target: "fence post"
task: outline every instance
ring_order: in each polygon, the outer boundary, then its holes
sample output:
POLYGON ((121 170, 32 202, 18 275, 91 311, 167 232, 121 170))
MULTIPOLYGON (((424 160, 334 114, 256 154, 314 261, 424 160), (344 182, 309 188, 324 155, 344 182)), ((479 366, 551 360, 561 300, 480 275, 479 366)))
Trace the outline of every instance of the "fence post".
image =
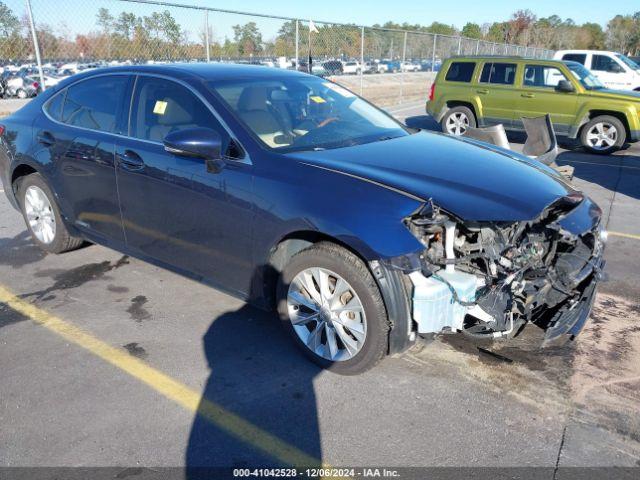
POLYGON ((46 88, 45 86, 43 70, 39 47, 33 14, 30 0, 26 0, 26 4, 29 20, 30 27, 33 41, 35 54, 38 67, 41 86, 44 92, 46 88))
POLYGON ((495 43, 492 43, 491 51, 491 55, 495 54, 494 53, 495 47, 495 43))
POLYGON ((458 42, 457 55, 461 55, 461 48, 462 36, 459 36, 458 38, 458 42))
POLYGON ((364 50, 365 32, 365 28, 363 25, 361 28, 361 40, 360 63, 360 94, 362 97, 363 93, 363 88, 364 64, 364 50))
POLYGON ((476 46, 476 50, 475 54, 478 55, 479 53, 480 40, 478 38, 476 46))
POLYGON ((404 33, 402 59, 400 67, 401 81, 400 90, 400 94, 399 103, 402 103, 403 97, 404 78, 405 72, 406 51, 407 41, 407 36, 408 32, 406 30, 404 33))
POLYGON ((300 20, 296 19, 295 30, 295 70, 297 71, 301 70, 299 68, 299 21, 300 20))
POLYGON ((210 63, 210 46, 209 29, 208 14, 208 10, 204 10, 205 22, 205 43, 206 59, 207 63, 210 63))
POLYGON ((435 70, 435 60, 436 52, 437 34, 434 34, 433 39, 432 59, 431 72, 434 72, 435 70))

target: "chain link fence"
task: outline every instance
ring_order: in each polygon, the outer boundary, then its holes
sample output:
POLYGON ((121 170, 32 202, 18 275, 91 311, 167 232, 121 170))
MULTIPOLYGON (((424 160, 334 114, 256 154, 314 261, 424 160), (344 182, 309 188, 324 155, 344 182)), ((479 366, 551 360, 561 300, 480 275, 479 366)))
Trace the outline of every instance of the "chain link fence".
POLYGON ((6 7, 0 13, 0 68, 34 68, 31 74, 37 77, 42 72, 74 72, 82 69, 109 65, 166 62, 234 62, 260 64, 268 67, 298 69, 325 76, 383 106, 425 99, 431 83, 443 60, 454 55, 518 55, 542 58, 550 57, 553 52, 536 47, 500 44, 472 38, 362 26, 322 21, 314 21, 147 0, 58 0, 0 0, 6 7))

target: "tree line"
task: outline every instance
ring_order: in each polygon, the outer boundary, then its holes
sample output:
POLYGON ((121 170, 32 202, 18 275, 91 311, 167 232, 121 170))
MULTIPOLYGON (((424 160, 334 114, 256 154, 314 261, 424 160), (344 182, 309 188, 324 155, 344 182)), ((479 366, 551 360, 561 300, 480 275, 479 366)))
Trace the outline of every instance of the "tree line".
MULTIPOLYGON (((181 26, 169 10, 157 11, 145 16, 125 11, 115 14, 105 8, 100 8, 95 15, 93 27, 82 33, 73 33, 65 24, 54 26, 39 21, 36 30, 43 57, 48 60, 81 59, 88 61, 96 59, 171 60, 194 58, 201 59, 206 56, 205 39, 209 38, 209 53, 212 58, 231 58, 295 56, 296 21, 285 21, 272 38, 265 38, 255 21, 233 25, 230 35, 221 36, 213 24, 207 32, 203 24, 190 31, 181 26)), ((579 25, 572 20, 554 16, 539 18, 529 10, 518 10, 506 21, 483 24, 467 23, 459 30, 453 26, 437 22, 427 25, 388 22, 365 29, 364 48, 366 58, 399 58, 406 44, 403 30, 418 33, 406 35, 407 58, 430 58, 433 53, 433 36, 419 34, 439 34, 436 55, 443 57, 456 53, 462 44, 452 37, 461 35, 485 43, 512 44, 553 50, 569 48, 610 49, 629 54, 640 54, 640 12, 630 15, 615 15, 604 28, 599 24, 590 22, 579 25)), ((360 57, 361 30, 358 26, 319 24, 312 34, 312 55, 320 57, 360 57)), ((0 0, 0 61, 33 59, 33 50, 27 17, 19 16, 0 0)), ((298 43, 300 55, 305 56, 308 50, 308 22, 302 21, 298 23, 298 43)), ((470 53, 463 47, 463 53, 470 53)))

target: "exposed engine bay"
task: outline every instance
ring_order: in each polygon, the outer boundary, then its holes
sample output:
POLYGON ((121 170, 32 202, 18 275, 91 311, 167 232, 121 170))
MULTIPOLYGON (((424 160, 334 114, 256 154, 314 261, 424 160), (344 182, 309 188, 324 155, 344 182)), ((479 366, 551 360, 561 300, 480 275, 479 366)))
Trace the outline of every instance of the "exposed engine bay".
POLYGON ((483 222, 461 221, 440 209, 430 201, 404 222, 425 247, 420 257, 420 270, 409 274, 413 287, 413 316, 419 333, 457 331, 479 337, 516 336, 530 322, 548 331, 547 338, 563 333, 568 333, 576 322, 586 320, 597 281, 601 277, 602 255, 606 234, 599 224, 601 212, 590 212, 591 222, 585 231, 570 231, 562 225, 562 220, 584 201, 582 194, 576 192, 559 199, 550 205, 534 220, 513 222, 483 222), (558 322, 572 322, 561 329, 558 322), (578 309, 585 318, 578 319, 578 309))

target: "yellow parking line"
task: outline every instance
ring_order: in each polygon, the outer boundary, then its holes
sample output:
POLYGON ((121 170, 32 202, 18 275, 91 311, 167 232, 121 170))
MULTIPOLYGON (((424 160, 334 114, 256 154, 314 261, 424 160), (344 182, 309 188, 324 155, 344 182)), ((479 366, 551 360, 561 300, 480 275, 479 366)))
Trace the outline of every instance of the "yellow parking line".
POLYGON ((640 235, 624 233, 620 232, 612 231, 608 231, 608 235, 631 239, 640 240, 640 235))
POLYGON ((28 317, 36 323, 59 335, 68 341, 79 346, 135 378, 187 410, 198 414, 217 427, 288 465, 303 466, 321 466, 321 461, 311 456, 213 402, 201 397, 201 394, 144 362, 117 348, 111 346, 79 328, 17 297, 0 284, 0 302, 4 303, 14 310, 28 317))

